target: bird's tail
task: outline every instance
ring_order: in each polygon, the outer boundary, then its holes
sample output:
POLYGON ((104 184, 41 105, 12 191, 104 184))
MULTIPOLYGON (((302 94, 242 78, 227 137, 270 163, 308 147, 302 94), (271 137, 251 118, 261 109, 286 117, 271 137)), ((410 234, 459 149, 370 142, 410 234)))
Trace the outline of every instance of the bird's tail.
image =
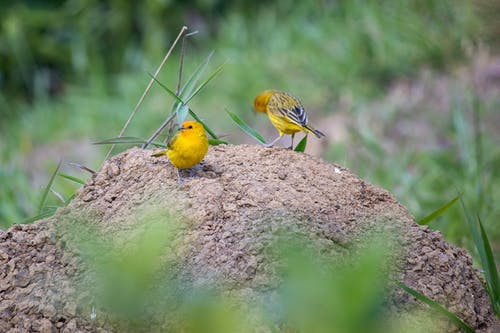
POLYGON ((308 132, 313 134, 318 138, 324 137, 325 135, 324 133, 310 126, 305 126, 305 127, 308 132))
POLYGON ((166 155, 167 151, 167 149, 163 150, 162 150, 151 155, 153 157, 157 157, 161 156, 166 155))

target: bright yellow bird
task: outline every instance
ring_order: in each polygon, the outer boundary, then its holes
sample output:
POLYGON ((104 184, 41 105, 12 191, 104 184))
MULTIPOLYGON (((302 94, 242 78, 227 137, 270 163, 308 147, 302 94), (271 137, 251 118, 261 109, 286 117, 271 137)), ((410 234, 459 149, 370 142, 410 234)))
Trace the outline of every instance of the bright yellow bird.
POLYGON ((325 135, 321 132, 308 125, 308 119, 304 108, 300 100, 290 94, 274 90, 266 90, 257 96, 254 101, 254 107, 256 111, 266 113, 274 127, 278 130, 279 136, 270 143, 266 144, 266 146, 272 146, 286 134, 292 136, 292 144, 290 148, 293 148, 293 140, 295 133, 301 131, 314 134, 316 137, 320 138, 325 135))
POLYGON ((208 150, 209 143, 202 124, 195 121, 186 121, 179 127, 179 131, 170 141, 166 149, 152 155, 153 156, 159 156, 166 155, 170 161, 177 169, 178 181, 181 183, 182 179, 178 169, 186 169, 194 166, 202 161, 208 150))

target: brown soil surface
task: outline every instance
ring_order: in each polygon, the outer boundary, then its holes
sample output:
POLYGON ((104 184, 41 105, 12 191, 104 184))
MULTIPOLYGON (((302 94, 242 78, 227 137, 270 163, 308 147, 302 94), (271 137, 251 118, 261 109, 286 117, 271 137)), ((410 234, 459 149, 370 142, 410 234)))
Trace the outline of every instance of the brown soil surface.
MULTIPOLYGON (((399 268, 393 277, 439 302, 480 332, 494 332, 499 323, 491 311, 488 297, 468 254, 463 250, 447 244, 439 233, 417 225, 406 209, 388 192, 370 185, 339 165, 327 163, 318 158, 287 150, 244 145, 237 146, 223 145, 211 148, 195 175, 178 185, 174 168, 164 159, 151 157, 151 150, 132 149, 109 159, 98 174, 88 180, 68 207, 59 210, 53 217, 28 225, 17 225, 0 234, 0 332, 103 332, 116 330, 97 309, 97 320, 90 321, 92 297, 78 286, 93 284, 77 243, 84 236, 73 229, 82 221, 90 223, 95 230, 94 236, 128 243, 144 224, 144 219, 136 218, 152 211, 168 223, 172 214, 181 216, 169 247, 162 256, 163 264, 176 263, 176 278, 185 289, 203 286, 223 288, 239 298, 253 300, 266 291, 273 290, 279 282, 275 263, 267 250, 279 232, 302 236, 320 253, 333 257, 345 254, 352 244, 362 244, 366 231, 393 233, 405 254, 397 260, 399 268)), ((395 288, 389 307, 396 312, 403 312, 420 305, 415 299, 395 288)), ((436 319, 435 332, 455 331, 454 327, 443 319, 436 319)))

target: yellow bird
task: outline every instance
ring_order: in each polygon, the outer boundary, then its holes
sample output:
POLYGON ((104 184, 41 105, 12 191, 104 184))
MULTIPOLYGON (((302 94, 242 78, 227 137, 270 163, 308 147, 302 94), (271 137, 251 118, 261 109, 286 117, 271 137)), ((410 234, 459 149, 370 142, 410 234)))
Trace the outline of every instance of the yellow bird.
POLYGON ((286 134, 292 136, 292 144, 290 148, 293 148, 293 140, 295 133, 301 131, 313 134, 317 137, 320 138, 325 135, 321 132, 308 125, 308 119, 304 108, 300 100, 290 94, 274 90, 266 90, 258 95, 254 101, 254 107, 256 111, 266 113, 274 127, 278 130, 279 136, 270 143, 265 145, 269 147, 273 145, 286 134))
POLYGON ((187 169, 192 167, 201 162, 207 153, 209 144, 203 125, 195 121, 186 121, 179 127, 179 131, 170 141, 166 149, 152 155, 153 156, 159 156, 166 155, 172 164, 176 167, 178 176, 178 181, 182 183, 182 180, 179 169, 187 169))

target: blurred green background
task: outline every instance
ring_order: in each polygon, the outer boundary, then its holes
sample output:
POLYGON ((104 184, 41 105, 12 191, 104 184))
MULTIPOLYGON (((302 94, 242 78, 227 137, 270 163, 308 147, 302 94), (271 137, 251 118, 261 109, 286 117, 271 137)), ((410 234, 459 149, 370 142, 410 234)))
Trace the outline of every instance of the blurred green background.
MULTIPOLYGON (((162 0, 129 1, 113 0, 69 0, 33 1, 1 1, 0 6, 0 227, 5 228, 37 214, 40 197, 58 161, 79 163, 95 170, 99 168, 109 147, 93 146, 91 142, 117 136, 162 58, 183 25, 199 33, 186 39, 185 78, 215 49, 208 73, 222 63, 227 62, 222 72, 192 101, 191 106, 210 126, 232 143, 255 143, 239 130, 223 109, 235 112, 270 139, 277 135, 266 118, 252 112, 253 97, 262 90, 273 88, 290 92, 299 97, 308 111, 311 124, 328 134, 326 140, 309 139, 308 152, 349 168, 366 180, 389 190, 419 219, 446 203, 461 192, 469 211, 482 217, 498 257, 500 249, 500 209, 497 203, 500 196, 500 114, 500 61, 498 55, 500 5, 498 1, 474 0, 287 1, 162 0)), ((170 112, 173 100, 156 84, 125 135, 148 138, 170 112)), ((458 204, 430 225, 453 243, 474 252, 462 209, 458 204)), ((159 79, 175 91, 180 52, 177 47, 159 79)), ((53 189, 66 200, 80 186, 58 176, 53 189)), ((64 163, 63 172, 85 179, 89 175, 64 163)), ((60 198, 51 194, 48 204, 57 205, 60 198)))

